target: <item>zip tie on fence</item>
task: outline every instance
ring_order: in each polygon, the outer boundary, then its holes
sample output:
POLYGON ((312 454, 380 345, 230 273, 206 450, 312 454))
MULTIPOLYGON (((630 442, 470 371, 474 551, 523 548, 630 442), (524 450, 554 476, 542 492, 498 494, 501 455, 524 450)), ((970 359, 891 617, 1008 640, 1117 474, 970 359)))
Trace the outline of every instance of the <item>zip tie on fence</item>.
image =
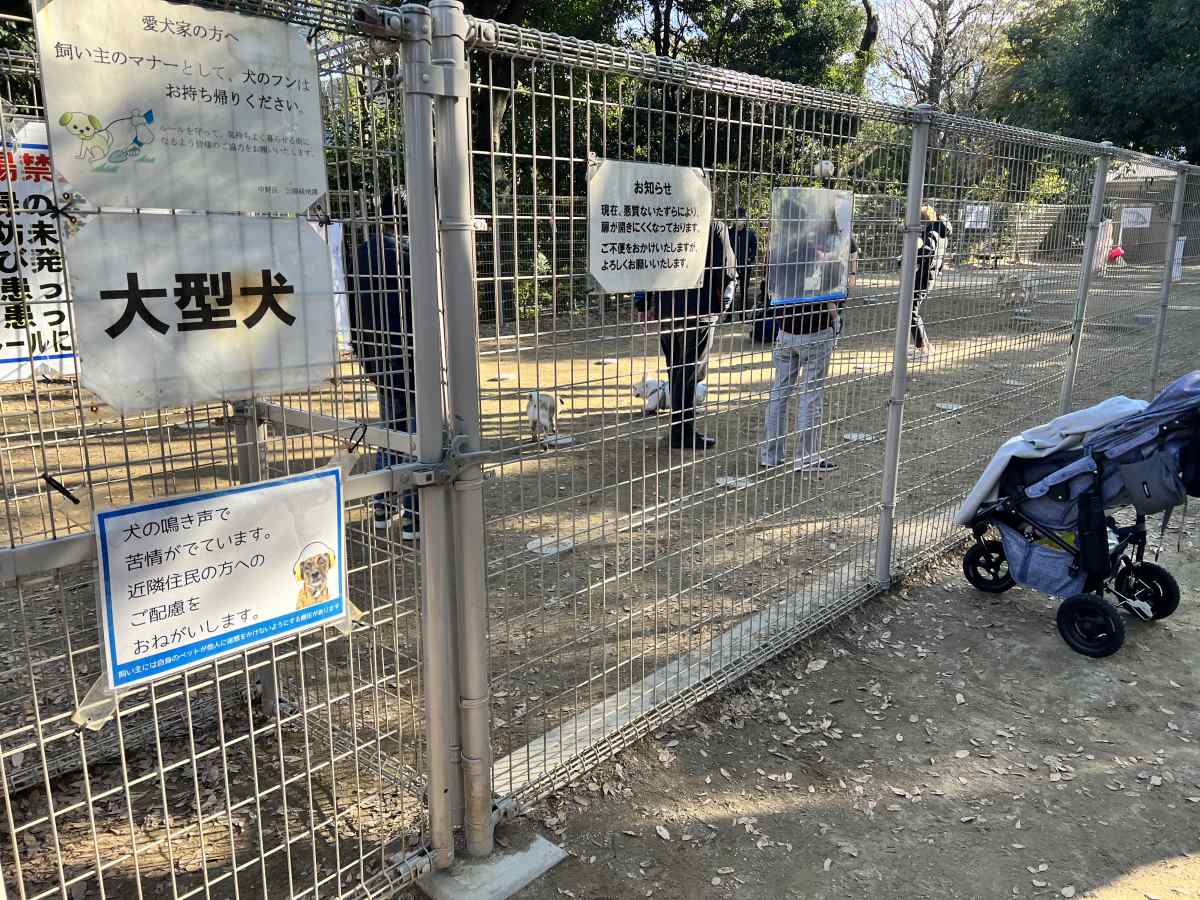
POLYGON ((77 497, 62 483, 48 473, 44 473, 40 476, 46 483, 72 502, 74 505, 79 505, 82 501, 77 497))

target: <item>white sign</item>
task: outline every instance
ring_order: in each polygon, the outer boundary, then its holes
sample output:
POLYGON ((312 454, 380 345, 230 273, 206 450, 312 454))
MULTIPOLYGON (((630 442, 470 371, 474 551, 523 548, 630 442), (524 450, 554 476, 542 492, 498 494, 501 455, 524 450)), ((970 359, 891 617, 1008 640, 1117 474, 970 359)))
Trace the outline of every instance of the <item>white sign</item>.
POLYGON ((55 193, 45 127, 43 122, 30 122, 17 129, 14 140, 4 142, 0 166, 0 294, 3 316, 0 326, 0 381, 30 379, 38 370, 59 378, 74 373, 74 356, 67 305, 59 219, 54 215, 55 193))
POLYGON ((1176 243, 1172 269, 1172 281, 1176 282, 1182 280, 1183 276, 1183 259, 1185 250, 1186 236, 1177 238, 1176 243))
POLYGON ((330 377, 337 357, 329 250, 306 220, 208 215, 105 214, 91 216, 67 245, 82 384, 123 414, 311 388, 330 377))
POLYGON ((56 166, 90 203, 106 206, 224 211, 301 212, 317 201, 327 190, 316 62, 302 29, 285 23, 157 0, 39 0, 36 21, 40 62, 56 166))
POLYGON ((964 230, 987 230, 990 226, 990 205, 984 204, 967 204, 964 208, 964 230))
POLYGON ((1121 210, 1121 214, 1120 225, 1122 229, 1129 228, 1146 228, 1150 226, 1152 217, 1152 207, 1146 206, 1144 207, 1126 207, 1121 210))
POLYGON ((335 467, 256 484, 160 500, 97 513, 95 522, 100 564, 99 600, 108 684, 114 689, 132 686, 313 627, 346 620, 345 579, 341 472, 335 467))
POLYGON ((590 272, 605 292, 653 291, 697 288, 703 283, 711 220, 712 200, 707 178, 700 168, 602 160, 593 163, 588 170, 588 224, 590 272))

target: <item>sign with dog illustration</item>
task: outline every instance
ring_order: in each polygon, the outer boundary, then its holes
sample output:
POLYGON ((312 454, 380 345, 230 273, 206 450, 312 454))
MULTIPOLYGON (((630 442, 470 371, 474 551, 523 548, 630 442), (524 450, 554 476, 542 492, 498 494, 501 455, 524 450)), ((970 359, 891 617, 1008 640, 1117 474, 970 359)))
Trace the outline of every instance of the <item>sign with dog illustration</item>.
POLYGON ((330 468, 254 484, 153 501, 96 513, 95 529, 100 566, 99 607, 108 684, 113 690, 133 686, 315 627, 347 622, 341 469, 330 468))
POLYGON ((196 209, 229 212, 304 212, 327 191, 316 61, 302 29, 286 23, 158 0, 37 0, 35 21, 55 165, 87 202, 99 206, 196 209))

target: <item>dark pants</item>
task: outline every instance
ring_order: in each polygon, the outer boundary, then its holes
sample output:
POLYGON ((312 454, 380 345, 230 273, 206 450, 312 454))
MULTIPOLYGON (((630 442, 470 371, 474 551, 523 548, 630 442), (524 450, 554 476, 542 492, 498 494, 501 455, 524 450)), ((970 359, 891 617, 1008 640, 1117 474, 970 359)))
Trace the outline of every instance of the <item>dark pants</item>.
POLYGON ((690 428, 694 426, 696 385, 707 376, 707 359, 716 324, 706 320, 692 321, 681 323, 677 329, 660 332, 660 342, 667 365, 671 407, 672 411, 671 420, 672 427, 690 428))
MULTIPOLYGON (((415 434, 416 405, 411 372, 406 366, 372 376, 376 386, 380 409, 380 427, 415 434)), ((382 505, 389 513, 394 511, 398 504, 413 517, 415 525, 418 512, 417 494, 415 490, 409 490, 399 494, 390 492, 378 495, 374 498, 375 505, 382 505)), ((385 468, 403 463, 409 459, 406 455, 389 448, 381 448, 377 455, 377 468, 385 468)))
POLYGON ((923 350, 928 343, 928 339, 924 323, 920 313, 921 305, 927 297, 933 279, 932 258, 918 257, 915 275, 913 306, 910 329, 911 345, 918 350, 923 350))

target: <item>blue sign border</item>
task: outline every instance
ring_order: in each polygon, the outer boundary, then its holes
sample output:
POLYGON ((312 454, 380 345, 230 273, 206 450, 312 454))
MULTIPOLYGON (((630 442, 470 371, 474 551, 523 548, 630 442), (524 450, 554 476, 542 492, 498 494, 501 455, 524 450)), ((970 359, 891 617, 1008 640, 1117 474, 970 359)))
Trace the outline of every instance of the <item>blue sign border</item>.
POLYGON ((340 466, 272 480, 207 492, 196 493, 96 513, 96 529, 105 615, 103 625, 107 631, 107 669, 111 676, 110 686, 115 689, 150 680, 155 677, 222 656, 249 644, 267 641, 279 635, 322 623, 345 613, 345 545, 343 531, 343 493, 340 466), (138 512, 175 507, 183 504, 249 492, 269 490, 278 486, 332 477, 336 486, 337 521, 339 560, 338 596, 318 605, 295 611, 212 638, 208 638, 135 661, 121 662, 117 659, 108 554, 106 521, 138 512))

